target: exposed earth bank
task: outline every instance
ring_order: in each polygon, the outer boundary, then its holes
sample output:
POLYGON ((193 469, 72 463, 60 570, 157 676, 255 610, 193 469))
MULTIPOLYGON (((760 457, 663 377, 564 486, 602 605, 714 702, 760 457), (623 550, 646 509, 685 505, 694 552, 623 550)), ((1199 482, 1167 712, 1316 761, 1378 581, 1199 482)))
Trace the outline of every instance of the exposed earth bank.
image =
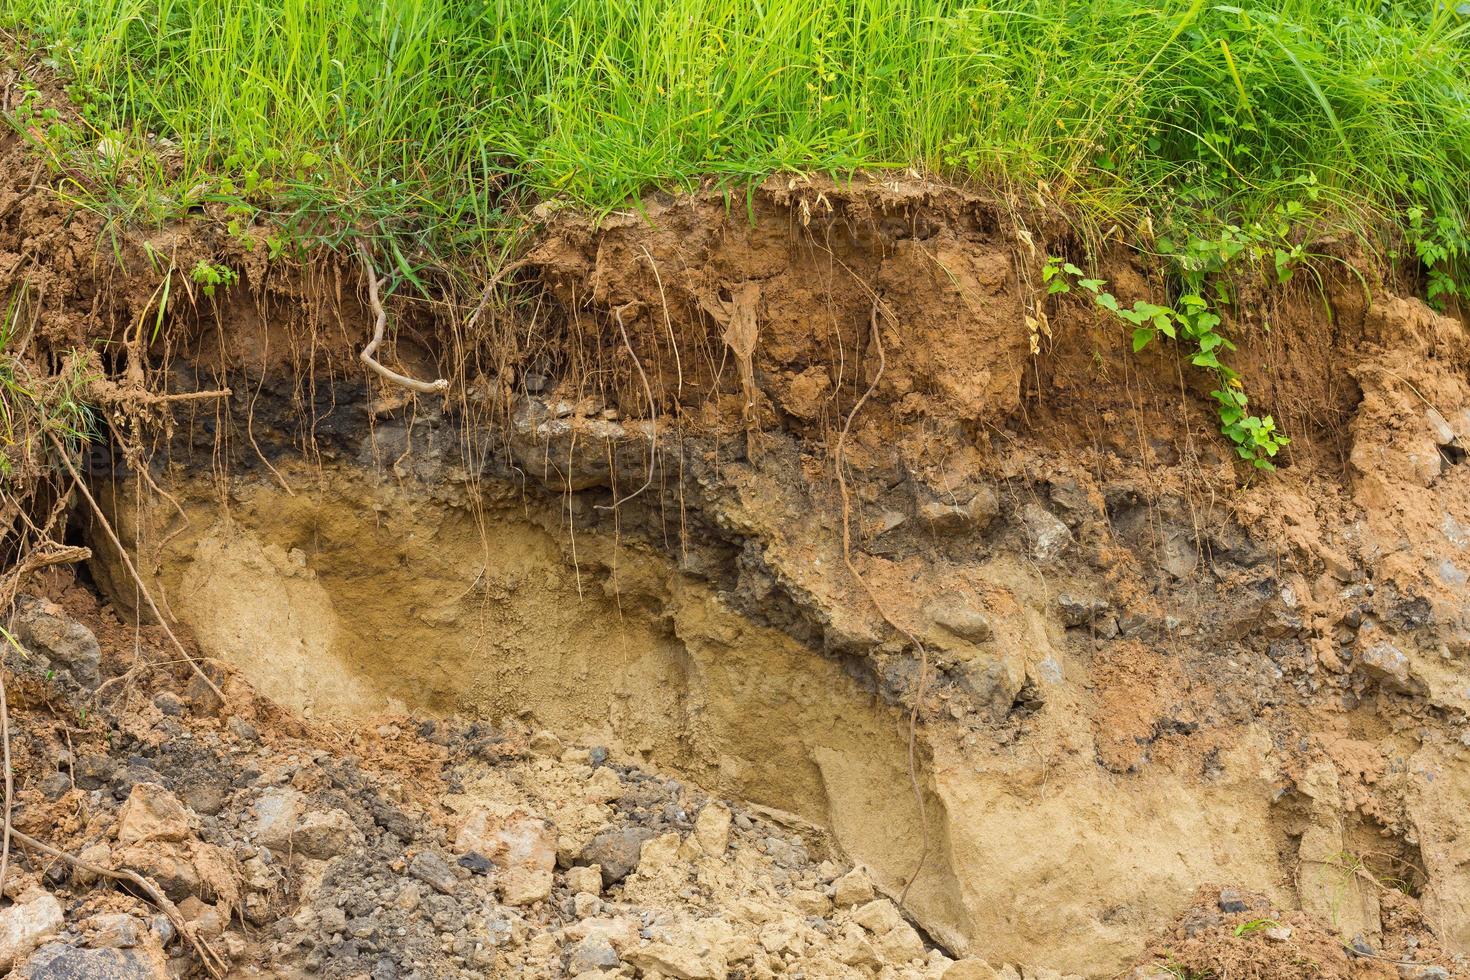
MULTIPOLYGON (((355 360, 373 313, 357 266, 292 267, 204 224, 98 249, 96 226, 17 176, 0 193, 0 271, 28 291, 37 359, 94 336, 115 338, 97 364, 138 387, 108 387, 112 441, 88 458, 88 479, 160 609, 228 694, 223 705, 147 624, 142 592, 92 513, 76 511, 72 533, 95 554, 77 578, 38 579, 20 608, 13 711, 18 829, 98 865, 151 876, 236 970, 352 976, 940 977, 1157 975, 1456 976, 1470 939, 1470 486, 1466 324, 1346 271, 1282 289, 1238 283, 1237 366, 1294 442, 1280 472, 1246 478, 1215 431, 1204 388, 1169 347, 1134 356, 1118 323, 1083 303, 1046 298, 1037 276, 1046 255, 1081 248, 1055 220, 1025 222, 1013 204, 934 184, 768 181, 741 210, 716 193, 645 200, 641 213, 600 221, 549 213, 509 295, 464 320, 425 305, 392 301, 397 370, 452 380, 449 396, 412 396, 372 379, 355 360), (231 264, 244 280, 226 291, 170 293, 159 340, 143 342, 160 279, 147 254, 231 264), (159 406, 138 393, 217 390, 229 396, 159 406)), ((112 957, 135 971, 199 969, 192 947, 95 873, 21 849, 0 916, 29 937, 10 954, 32 976, 62 976, 66 957, 112 957)), ((1163 296, 1169 284, 1118 249, 1101 263, 1120 300, 1163 296)))

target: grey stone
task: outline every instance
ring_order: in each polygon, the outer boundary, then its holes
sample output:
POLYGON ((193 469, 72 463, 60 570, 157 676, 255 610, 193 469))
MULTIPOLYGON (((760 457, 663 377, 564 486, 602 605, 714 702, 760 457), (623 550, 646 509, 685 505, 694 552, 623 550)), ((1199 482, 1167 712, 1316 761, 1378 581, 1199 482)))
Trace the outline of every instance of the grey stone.
POLYGON ((1234 889, 1222 889, 1218 896, 1217 905, 1222 912, 1234 914, 1248 911, 1248 906, 1238 891, 1234 889))
POLYGON ((255 816, 254 829, 256 843, 282 853, 289 853, 302 809, 302 796, 297 790, 286 788, 269 788, 262 792, 253 808, 255 816))
POLYGON ((176 927, 166 914, 158 913, 151 917, 149 921, 149 929, 159 940, 160 944, 166 947, 176 937, 176 927))
POLYGON ((180 796, 185 805, 197 813, 208 816, 218 815, 223 808, 230 792, 230 784, 226 778, 205 776, 188 782, 180 789, 180 796))
POLYGON ((155 696, 152 703, 167 717, 180 717, 184 712, 185 705, 176 695, 168 691, 164 691, 155 696))
POLYGON ((94 916, 91 921, 93 932, 90 944, 95 947, 132 948, 140 944, 147 929, 140 919, 125 913, 105 913, 94 916))
POLYGON ((56 942, 40 948, 29 960, 18 974, 28 980, 161 980, 169 975, 138 950, 101 948, 81 949, 56 942))
POLYGON ((1077 516, 1084 515, 1092 510, 1087 493, 1074 479, 1067 478, 1056 481, 1051 485, 1049 494, 1053 503, 1067 513, 1077 516))
POLYGON ((408 864, 409 873, 442 894, 452 895, 456 892, 458 882, 452 866, 443 856, 434 851, 424 850, 415 854, 408 864))
POLYGON ((478 852, 471 851, 457 859, 458 865, 467 869, 473 874, 486 875, 494 868, 494 864, 478 852))
POLYGON ((1461 525, 1452 515, 1447 512, 1443 515, 1442 530, 1448 540, 1457 547, 1463 548, 1470 544, 1470 530, 1461 525))
POLYGON ((85 626, 66 615, 59 605, 28 595, 21 595, 16 600, 12 631, 21 645, 34 653, 44 656, 55 665, 68 671, 77 682, 86 688, 96 688, 101 682, 100 668, 101 652, 94 634, 85 626))
POLYGON ((595 935, 579 941, 572 949, 567 962, 567 973, 571 976, 594 970, 614 969, 622 964, 616 951, 605 936, 595 935))
POLYGON ((1449 980, 1450 974, 1446 968, 1434 965, 1424 964, 1401 963, 1398 967, 1399 976, 1404 980, 1449 980))
POLYGON ((308 813, 299 823, 294 836, 294 847, 296 852, 313 859, 326 860, 340 855, 352 848, 363 843, 363 835, 346 812, 340 809, 334 809, 329 811, 308 813))
POLYGON ((1105 600, 1093 597, 1075 597, 1064 592, 1057 597, 1057 605, 1064 623, 1069 627, 1078 627, 1093 624, 1111 613, 1111 605, 1105 600))
POLYGON ((1072 541, 1072 534, 1064 522, 1036 503, 1028 503, 1022 508, 1021 518, 1028 547, 1034 560, 1045 562, 1053 561, 1060 557, 1072 541))
POLYGON ((809 863, 809 855, 805 847, 801 844, 788 842, 776 837, 767 837, 763 842, 764 850, 777 864, 789 869, 797 868, 809 863))
POLYGON ((1200 566, 1200 557, 1197 540, 1192 532, 1175 529, 1166 532, 1159 549, 1160 563, 1167 572, 1176 578, 1184 579, 1193 575, 1200 566))
POLYGON ((42 894, 34 898, 12 905, 0 911, 0 971, 6 971, 32 951, 43 941, 59 932, 64 921, 62 909, 56 898, 49 894, 42 894))
POLYGON ((233 714, 226 722, 226 728, 239 739, 244 742, 252 743, 259 741, 259 735, 257 730, 251 723, 233 714))
POLYGON ((621 881, 638 866, 642 844, 658 835, 656 830, 648 827, 630 826, 621 828, 606 830, 594 836, 582 850, 580 859, 583 864, 595 864, 601 866, 604 888, 621 881))
POLYGON ((46 797, 53 800, 58 799, 71 789, 71 781, 65 773, 55 772, 47 775, 39 782, 39 787, 46 797))
POLYGON ((321 932, 326 935, 342 933, 347 930, 347 917, 343 910, 334 906, 329 906, 322 909, 318 914, 318 920, 321 932))
POLYGON ((1024 671, 1007 658, 979 656, 961 664, 957 669, 957 679, 960 686, 970 697, 978 708, 990 715, 992 720, 999 720, 1009 712, 1025 682, 1024 671))

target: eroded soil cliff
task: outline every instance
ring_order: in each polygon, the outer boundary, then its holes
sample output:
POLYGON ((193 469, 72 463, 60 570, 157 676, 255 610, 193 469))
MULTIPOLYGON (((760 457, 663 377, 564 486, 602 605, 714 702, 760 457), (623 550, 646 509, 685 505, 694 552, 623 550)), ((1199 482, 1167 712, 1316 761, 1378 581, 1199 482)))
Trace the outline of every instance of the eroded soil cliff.
MULTIPOLYGON (((284 781, 307 793, 335 777, 325 726, 423 762, 414 796, 447 847, 473 822, 445 762, 481 725, 516 748, 476 769, 494 807, 519 806, 550 822, 551 876, 513 941, 459 949, 451 929, 448 960, 388 956, 392 970, 571 976, 576 924, 602 918, 570 882, 595 834, 620 830, 617 790, 598 772, 665 787, 638 875, 611 895, 643 917, 596 968, 624 976, 988 976, 974 960, 1109 977, 1142 963, 1234 976, 1452 974, 1470 940, 1470 597, 1470 395, 1466 325, 1330 261, 1317 281, 1270 289, 1242 282, 1232 330, 1246 382, 1294 440, 1279 472, 1246 477, 1217 433, 1202 385, 1168 346, 1135 356, 1115 319, 1037 286, 1045 255, 1081 250, 1063 223, 1001 200, 929 183, 770 181, 737 206, 718 193, 645 200, 639 212, 600 220, 553 212, 510 290, 487 304, 392 303, 398 369, 454 381, 448 396, 413 396, 372 379, 354 359, 371 322, 356 266, 277 264, 206 223, 98 246, 98 227, 20 177, 0 191, 0 272, 26 287, 36 355, 60 359, 69 343, 111 336, 96 364, 113 375, 110 440, 90 455, 88 477, 150 592, 192 649, 262 695, 290 738, 243 768, 201 840, 247 863, 260 857, 259 797, 284 781), (695 844, 706 793, 775 817, 812 849, 799 862, 748 816, 750 868, 695 844), (158 339, 140 339, 158 312, 159 268, 147 256, 229 263, 244 281, 211 297, 181 287, 167 297, 158 339), (859 919, 840 900, 840 876, 855 865, 919 927, 859 919), (229 390, 225 397, 151 405, 140 393, 229 390), (689 952, 699 966, 650 960, 651 944, 689 952), (583 746, 606 751, 617 770, 582 759, 583 746), (766 932, 787 921, 796 945, 766 932)), ((389 863, 400 878, 373 884, 387 909, 423 838, 359 812, 365 790, 348 780, 325 808, 358 828, 335 853, 290 855, 275 904, 251 918, 248 897, 211 905, 245 932, 236 963, 344 975, 375 970, 391 934, 342 946, 380 912, 330 890, 363 862, 389 863)), ((142 651, 126 682, 72 693, 135 745, 245 745, 232 710, 196 705, 183 723, 145 696, 168 674, 142 651)), ((41 786, 45 761, 20 775, 26 832, 86 845, 122 832, 115 809, 137 782, 41 786), (69 824, 36 794, 82 808, 69 824)), ((140 591, 93 514, 76 512, 73 533, 96 554, 82 574, 116 628, 147 619, 140 591)), ((1163 296, 1169 284, 1119 246, 1099 265, 1121 300, 1163 296)), ((515 862, 501 861, 474 900, 513 904, 515 862)), ((170 764, 147 763, 197 813, 170 764)))

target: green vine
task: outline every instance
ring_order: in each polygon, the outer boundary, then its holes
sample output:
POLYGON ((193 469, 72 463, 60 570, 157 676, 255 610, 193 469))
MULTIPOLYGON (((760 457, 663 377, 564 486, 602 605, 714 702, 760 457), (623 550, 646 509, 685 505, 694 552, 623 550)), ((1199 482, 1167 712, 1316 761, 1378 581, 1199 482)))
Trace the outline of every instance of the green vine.
MULTIPOLYGON (((1219 275, 1233 264, 1244 260, 1273 270, 1278 284, 1288 281, 1305 254, 1303 246, 1289 240, 1292 225, 1306 216, 1306 206, 1299 199, 1289 199, 1276 206, 1264 219, 1244 225, 1225 224, 1211 238, 1193 232, 1179 245, 1166 236, 1158 240, 1160 254, 1167 258, 1180 285, 1179 296, 1171 306, 1140 300, 1125 308, 1112 293, 1105 290, 1106 280, 1087 276, 1080 267, 1058 256, 1048 258, 1041 273, 1049 295, 1071 292, 1074 285, 1090 294, 1096 305, 1132 326, 1132 347, 1135 353, 1144 350, 1161 335, 1186 347, 1191 364, 1212 373, 1217 385, 1210 393, 1216 404, 1221 433, 1231 441, 1239 457, 1260 470, 1275 470, 1274 459, 1291 440, 1277 429, 1273 416, 1252 414, 1240 374, 1220 359, 1237 348, 1221 330, 1222 318, 1216 310, 1233 303, 1227 282, 1219 275)), ((1308 200, 1316 201, 1318 190, 1314 177, 1297 181, 1308 200)))

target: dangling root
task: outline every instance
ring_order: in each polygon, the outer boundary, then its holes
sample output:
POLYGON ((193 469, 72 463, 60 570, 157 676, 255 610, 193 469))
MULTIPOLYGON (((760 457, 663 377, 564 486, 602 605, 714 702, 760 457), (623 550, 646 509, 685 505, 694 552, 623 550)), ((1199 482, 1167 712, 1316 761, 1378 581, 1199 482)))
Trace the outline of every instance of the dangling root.
POLYGON ((838 438, 835 450, 835 468, 842 500, 842 547, 844 564, 885 621, 904 636, 920 653, 920 668, 916 691, 910 712, 908 740, 908 772, 914 797, 920 816, 921 852, 914 870, 905 883, 897 901, 903 906, 909 891, 924 867, 930 848, 930 832, 922 791, 917 778, 916 748, 918 717, 927 681, 928 658, 926 649, 918 637, 891 617, 877 594, 860 573, 852 559, 850 526, 851 502, 845 476, 844 461, 845 444, 854 418, 876 390, 886 368, 886 361, 878 326, 879 300, 875 297, 870 320, 871 337, 879 359, 878 370, 869 386, 848 414, 838 438))
POLYGON ((387 314, 380 297, 380 284, 367 245, 359 239, 358 249, 367 280, 369 304, 374 313, 375 321, 372 339, 359 355, 361 361, 370 369, 388 381, 416 392, 430 394, 446 392, 452 384, 446 379, 437 379, 431 382, 425 382, 394 372, 377 361, 374 356, 385 337, 387 314))

